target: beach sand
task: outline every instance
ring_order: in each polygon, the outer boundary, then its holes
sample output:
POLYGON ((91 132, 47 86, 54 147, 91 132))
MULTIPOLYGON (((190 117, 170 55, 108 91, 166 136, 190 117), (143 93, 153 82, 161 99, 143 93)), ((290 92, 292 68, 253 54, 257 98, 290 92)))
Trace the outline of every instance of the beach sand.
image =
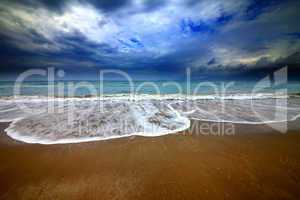
POLYGON ((153 138, 135 137, 86 143, 59 145, 42 145, 26 144, 12 140, 2 131, 9 125, 6 123, 0 123, 0 199, 147 199, 151 200, 160 199, 277 199, 300 199, 300 131, 291 129, 288 134, 280 134, 263 125, 238 125, 236 129, 239 134, 232 136, 201 136, 195 132, 186 134, 182 133, 153 138))

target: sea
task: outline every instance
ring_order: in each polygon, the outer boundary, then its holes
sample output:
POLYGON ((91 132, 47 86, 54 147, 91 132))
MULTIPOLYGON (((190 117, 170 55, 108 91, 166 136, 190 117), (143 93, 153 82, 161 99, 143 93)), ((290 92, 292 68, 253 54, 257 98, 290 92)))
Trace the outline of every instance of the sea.
POLYGON ((25 96, 49 96, 49 90, 54 90, 52 95, 57 96, 80 97, 110 95, 126 95, 135 93, 136 94, 165 95, 173 94, 188 95, 216 95, 216 96, 233 94, 237 95, 241 94, 264 93, 274 93, 280 89, 287 90, 285 92, 291 94, 300 93, 300 81, 290 81, 279 85, 273 84, 268 80, 258 81, 189 81, 191 82, 183 81, 151 81, 143 80, 128 82, 130 81, 107 81, 103 82, 97 81, 68 80, 69 81, 57 81, 53 82, 41 81, 26 81, 21 84, 13 81, 0 81, 0 96, 13 96, 18 95, 25 96), (16 88, 20 90, 17 95, 15 92, 16 88))
POLYGON ((74 80, 50 82, 42 81, 29 81, 21 83, 9 81, 0 81, 0 122, 10 122, 9 127, 4 131, 13 139, 28 143, 37 143, 46 145, 85 142, 101 140, 106 140, 134 136, 155 137, 185 131, 191 127, 191 121, 230 123, 231 124, 269 124, 273 128, 283 133, 287 131, 287 126, 276 126, 271 124, 283 123, 296 120, 300 115, 300 81, 280 82, 266 80, 261 81, 193 81, 189 82, 183 81, 136 81, 132 82, 124 81, 84 81, 74 80))

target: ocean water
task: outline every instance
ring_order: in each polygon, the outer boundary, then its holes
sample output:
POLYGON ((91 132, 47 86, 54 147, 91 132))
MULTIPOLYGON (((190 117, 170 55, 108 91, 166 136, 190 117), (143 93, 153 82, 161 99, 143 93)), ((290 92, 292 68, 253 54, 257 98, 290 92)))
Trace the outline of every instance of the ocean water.
POLYGON ((0 122, 12 122, 6 130, 7 134, 14 139, 29 143, 51 144, 72 143, 111 139, 136 135, 152 137, 175 133, 189 129, 191 120, 197 120, 213 122, 219 122, 257 124, 292 121, 297 119, 300 115, 300 84, 296 82, 291 82, 279 86, 266 83, 246 82, 229 82, 201 83, 193 82, 189 84, 182 82, 177 83, 171 82, 135 82, 130 86, 128 82, 116 81, 105 82, 102 86, 97 82, 85 82, 73 81, 57 82, 49 86, 48 82, 27 82, 20 87, 20 93, 16 95, 13 82, 0 82, 0 122), (55 91, 49 96, 51 90, 55 91))
POLYGON ((197 95, 215 95, 217 96, 233 94, 252 94, 256 89, 255 93, 274 93, 281 89, 286 90, 287 93, 300 93, 300 81, 292 81, 287 83, 276 85, 277 84, 271 85, 268 81, 264 82, 248 81, 215 81, 211 82, 203 81, 193 81, 189 83, 185 81, 155 81, 151 82, 145 81, 137 81, 130 83, 127 81, 106 81, 102 83, 98 81, 59 81, 54 83, 43 81, 30 81, 20 84, 10 81, 0 81, 0 96, 11 96, 16 95, 15 91, 20 85, 18 95, 29 96, 49 96, 49 90, 54 90, 54 92, 50 95, 59 96, 77 97, 107 95, 116 95, 133 93, 138 94, 164 95, 168 94, 197 95))

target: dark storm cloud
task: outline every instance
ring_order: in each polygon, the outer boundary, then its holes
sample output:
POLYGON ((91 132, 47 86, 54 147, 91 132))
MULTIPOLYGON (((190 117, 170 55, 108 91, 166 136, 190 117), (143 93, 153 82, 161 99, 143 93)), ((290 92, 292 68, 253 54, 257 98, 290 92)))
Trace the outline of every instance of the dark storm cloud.
MULTIPOLYGON (((75 3, 90 4, 94 6, 96 8, 103 11, 108 12, 115 11, 123 7, 128 6, 132 3, 132 0, 25 0, 21 1, 15 0, 3 0, 4 2, 8 4, 12 3, 26 5, 24 6, 38 7, 42 7, 55 11, 63 11, 65 7, 68 3, 75 3)), ((167 1, 163 0, 143 0, 141 1, 145 8, 145 10, 153 10, 161 6, 166 4, 167 1)))
POLYGON ((79 0, 84 3, 89 3, 96 7, 98 9, 106 11, 113 11, 125 6, 129 4, 130 4, 130 0, 98 0, 79 0))
POLYGON ((253 71, 265 69, 273 69, 281 65, 289 64, 295 68, 299 64, 300 56, 300 46, 299 1, 286 1, 272 0, 268 1, 244 0, 213 1, 207 0, 174 1, 144 0, 90 0, 86 1, 80 0, 39 0, 11 1, 5 0, 0 3, 0 45, 1 71, 10 71, 33 67, 46 67, 51 66, 71 69, 102 68, 109 68, 133 70, 147 70, 165 72, 171 71, 181 73, 187 68, 192 68, 195 72, 211 74, 222 71, 253 71))
POLYGON ((250 4, 247 8, 245 14, 246 18, 249 20, 253 20, 263 13, 275 7, 281 3, 283 1, 281 0, 251 0, 250 4))

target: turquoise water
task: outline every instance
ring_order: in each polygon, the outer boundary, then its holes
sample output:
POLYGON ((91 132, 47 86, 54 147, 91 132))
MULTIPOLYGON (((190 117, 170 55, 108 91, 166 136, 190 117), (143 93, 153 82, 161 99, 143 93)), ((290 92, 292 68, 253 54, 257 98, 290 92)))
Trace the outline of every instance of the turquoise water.
MULTIPOLYGON (((175 94, 191 94, 204 95, 209 94, 213 95, 228 94, 245 94, 252 93, 254 89, 258 87, 257 82, 251 81, 220 82, 222 81, 214 82, 202 82, 194 81, 189 84, 184 81, 179 82, 161 81, 150 82, 138 81, 131 83, 124 81, 107 81, 102 84, 98 81, 62 81, 53 83, 49 83, 45 81, 38 81, 24 82, 23 84, 15 84, 15 82, 1 81, 0 84, 0 96, 7 96, 18 95, 33 96, 38 95, 47 96, 49 92, 53 90, 55 96, 96 96, 102 94, 108 95, 121 94, 126 94, 134 92, 136 94, 150 94, 154 95, 175 94), (17 94, 13 89, 18 85, 20 86, 20 93, 17 94)), ((277 86, 271 86, 267 83, 260 85, 256 92, 269 93, 286 89, 288 93, 300 93, 300 81, 295 81, 277 86)))

